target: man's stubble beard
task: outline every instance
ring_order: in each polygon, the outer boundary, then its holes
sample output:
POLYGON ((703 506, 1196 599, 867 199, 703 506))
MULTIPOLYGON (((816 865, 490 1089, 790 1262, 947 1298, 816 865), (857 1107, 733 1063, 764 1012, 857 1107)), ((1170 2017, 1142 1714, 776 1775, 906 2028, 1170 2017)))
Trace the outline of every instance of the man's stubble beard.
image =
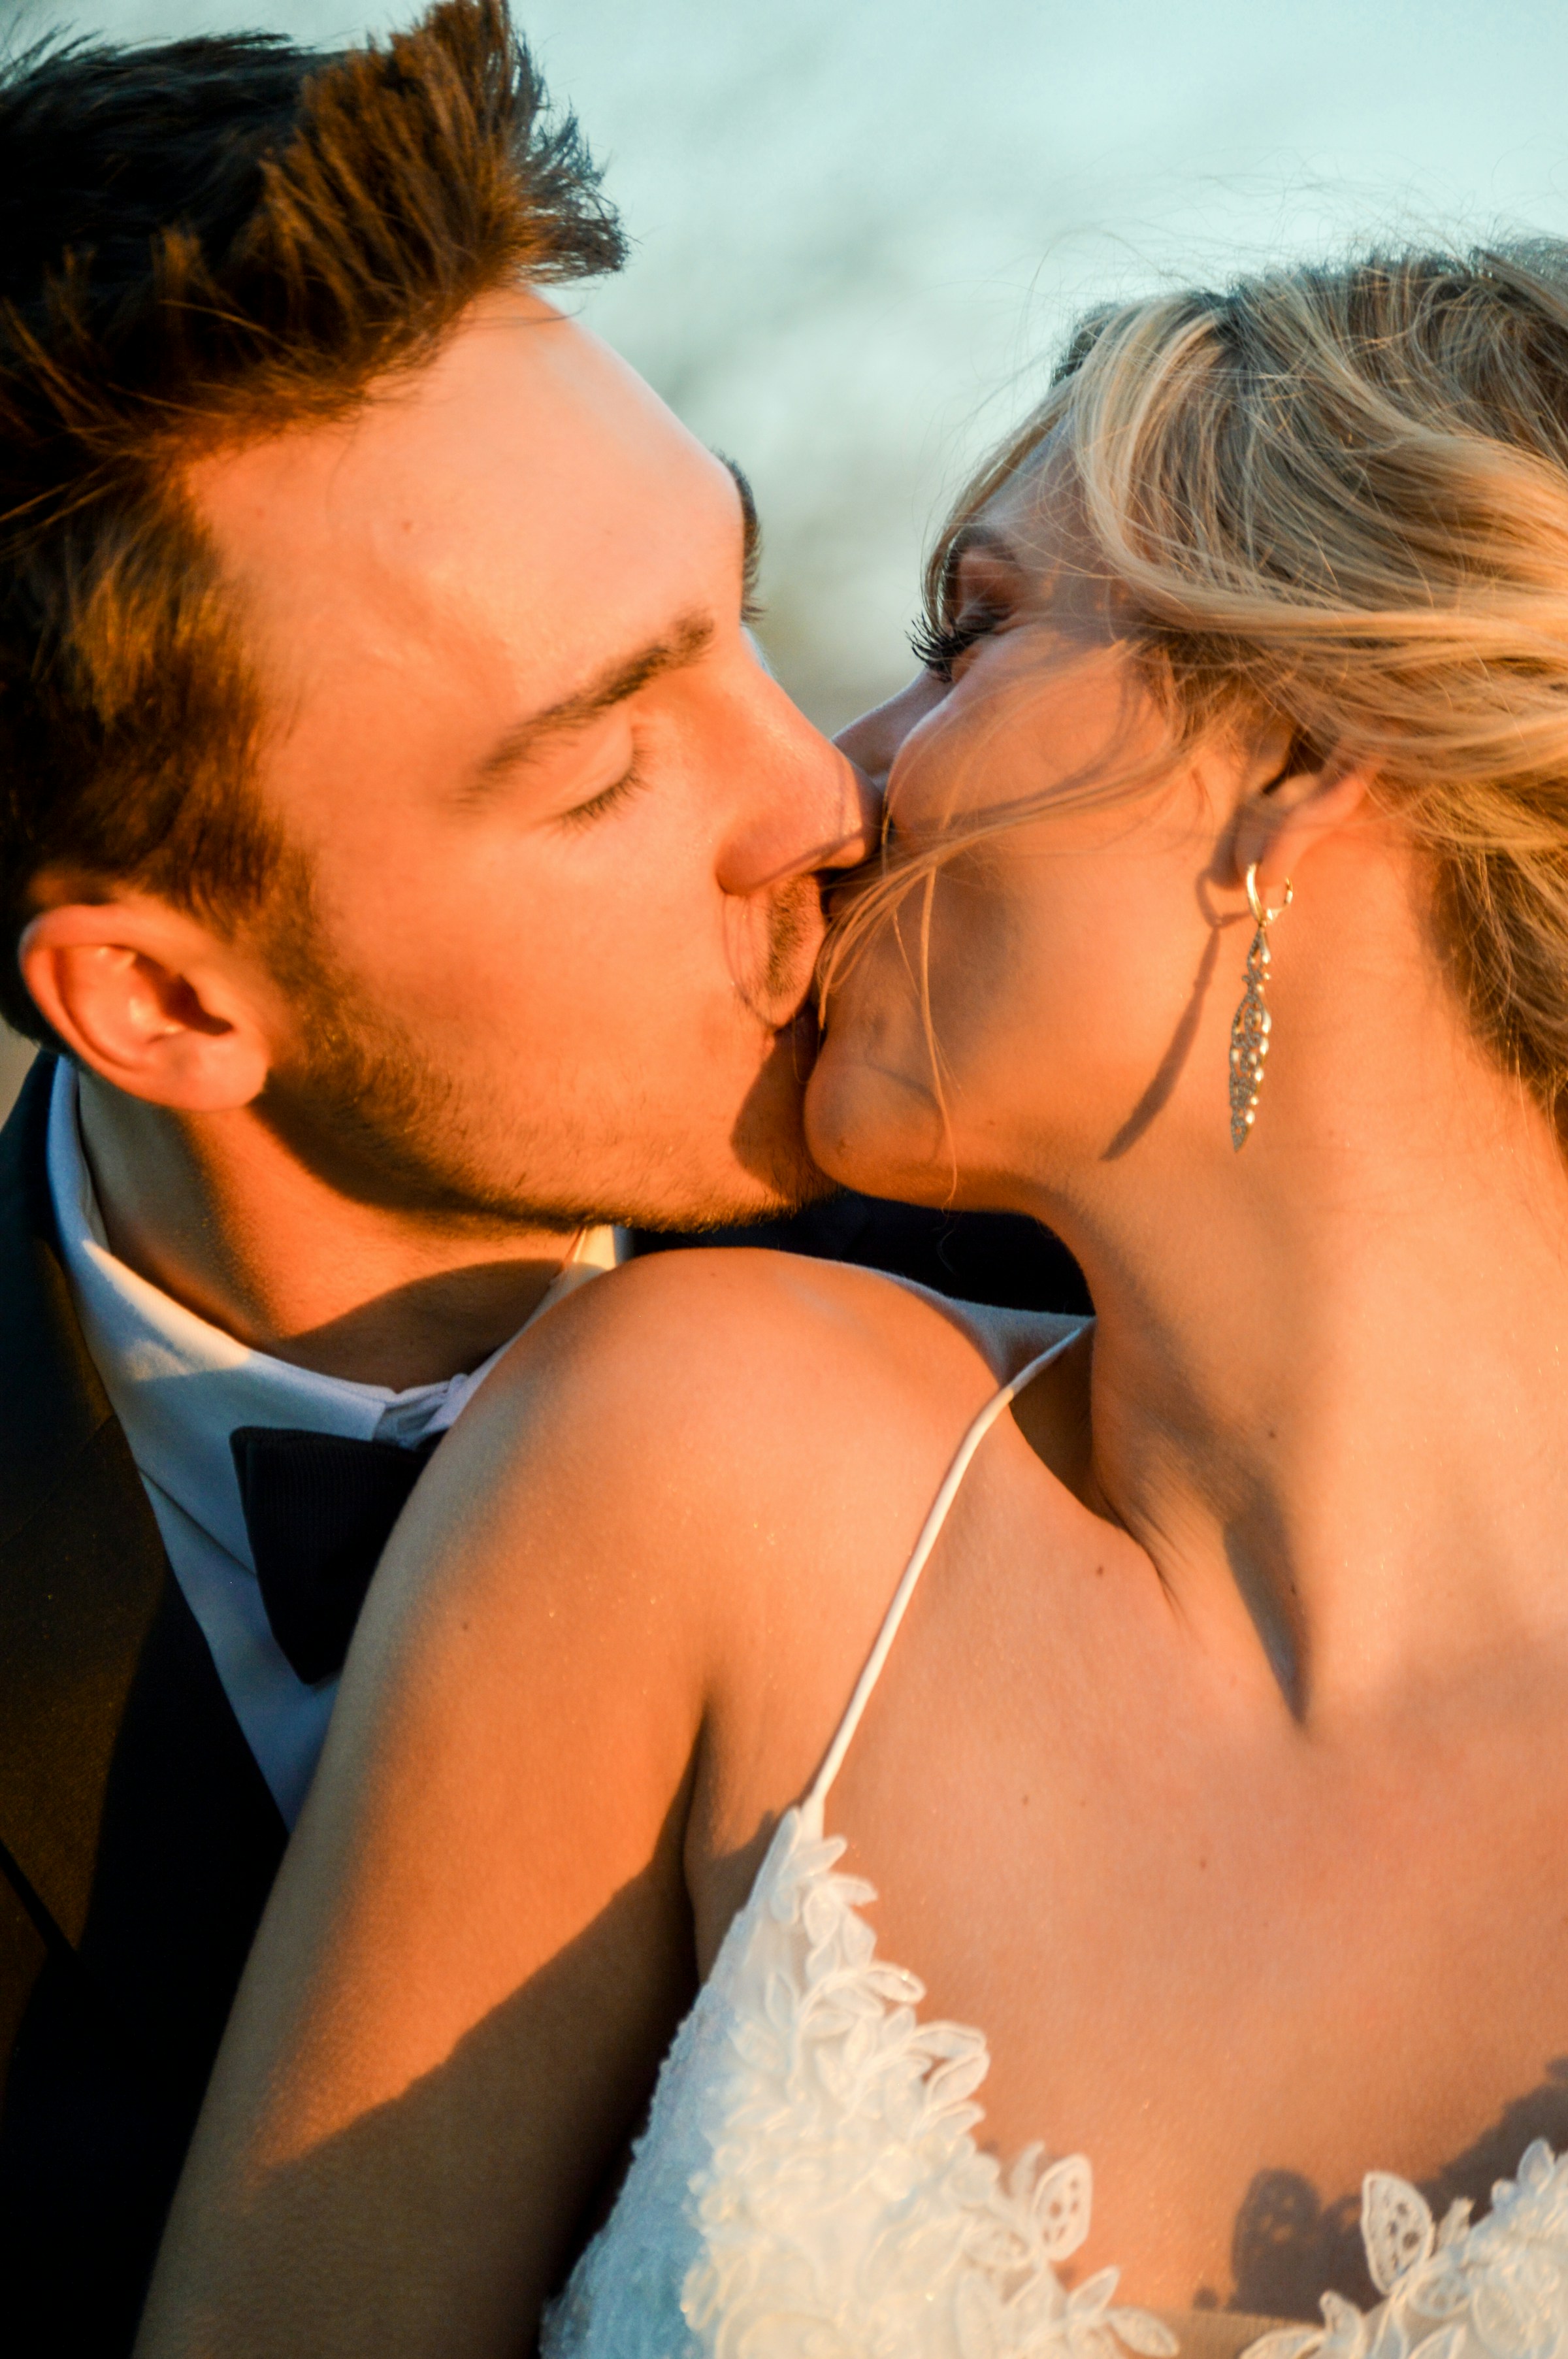
MULTIPOLYGON (((336 958, 315 908, 308 877, 296 868, 287 894, 276 894, 260 932, 265 962, 294 1011, 296 1049, 271 1074, 256 1109, 293 1155, 345 1198, 467 1235, 542 1230, 567 1235, 605 1223, 690 1232, 769 1219, 831 1191, 832 1185, 809 1159, 799 1124, 799 1094, 811 1061, 815 1031, 809 1017, 776 1036, 773 1056, 785 1067, 764 1087, 765 1066, 732 1125, 729 1145, 752 1188, 679 1175, 646 1194, 597 1186, 587 1173, 567 1198, 543 1190, 525 1171, 498 1172, 498 1133, 474 1135, 469 1107, 483 1082, 460 1076, 433 1058, 414 1030, 336 958), (793 1088, 794 1136, 784 1137, 769 1099, 793 1088)), ((743 996, 753 1011, 776 1004, 795 971, 814 880, 803 878, 771 907, 762 973, 743 996)), ((670 1141, 650 1137, 667 1168, 679 1166, 670 1141)))

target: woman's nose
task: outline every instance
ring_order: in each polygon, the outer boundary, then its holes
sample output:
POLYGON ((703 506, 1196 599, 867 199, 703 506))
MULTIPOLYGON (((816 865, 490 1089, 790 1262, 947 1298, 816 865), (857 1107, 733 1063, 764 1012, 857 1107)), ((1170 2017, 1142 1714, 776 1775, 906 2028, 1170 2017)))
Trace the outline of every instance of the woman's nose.
POLYGON ((943 699, 946 685, 924 669, 897 694, 853 721, 834 740, 839 749, 871 782, 880 800, 895 756, 906 734, 943 699))

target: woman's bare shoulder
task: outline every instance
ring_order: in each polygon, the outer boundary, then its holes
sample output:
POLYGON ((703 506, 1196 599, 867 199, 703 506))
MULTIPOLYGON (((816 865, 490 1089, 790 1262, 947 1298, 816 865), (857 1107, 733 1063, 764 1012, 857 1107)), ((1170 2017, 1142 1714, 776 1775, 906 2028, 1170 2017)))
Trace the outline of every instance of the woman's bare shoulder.
POLYGON ((631 1556, 685 1592, 752 1554, 802 1561, 829 1529, 845 1538, 884 1523, 893 1504, 927 1497, 967 1425, 1024 1346, 1019 1332, 983 1329, 935 1297, 869 1271, 761 1250, 694 1250, 648 1256, 577 1289, 518 1340, 468 1407, 419 1490, 515 1565, 530 1532, 548 1536, 554 1562, 607 1566, 631 1556))
POLYGON ((726 1436, 742 1456, 829 1437, 872 1423, 929 1417, 943 1432, 1076 1321, 957 1303, 880 1272, 767 1250, 699 1248, 647 1256, 577 1291, 520 1340, 485 1390, 553 1423, 591 1414, 596 1429, 622 1451, 665 1450, 676 1435, 716 1447, 726 1436))
POLYGON ((535 1658, 546 1625, 605 1690, 644 1685, 650 1661, 665 1666, 658 1687, 673 1709, 761 1682, 804 1644, 821 1649, 825 1617, 841 1636, 845 1659, 822 1665, 834 1695, 873 1628, 964 1431, 997 1387, 1073 1322, 978 1314, 877 1273, 765 1251, 719 1249, 652 1255, 578 1288, 528 1330, 493 1371, 438 1453, 394 1542, 380 1586, 420 1616, 444 1597, 449 1619, 480 1616, 502 1658, 535 1658))

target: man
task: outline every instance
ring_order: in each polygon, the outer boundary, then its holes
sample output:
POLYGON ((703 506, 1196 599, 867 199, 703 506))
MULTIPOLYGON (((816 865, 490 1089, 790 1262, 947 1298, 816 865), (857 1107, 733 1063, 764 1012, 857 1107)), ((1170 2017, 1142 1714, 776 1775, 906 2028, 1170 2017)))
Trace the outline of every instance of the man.
POLYGON ((865 855, 863 785, 773 687, 743 628, 756 531, 744 482, 693 442, 632 374, 537 291, 618 266, 621 236, 571 123, 552 123, 502 0, 449 0, 390 46, 319 58, 261 38, 33 53, 0 86, 0 1015, 45 1046, 0 1145, 0 2331, 11 2348, 124 2351, 237 1976, 320 1744, 359 1599, 418 1468, 496 1354, 550 1299, 613 1256, 610 1221, 665 1232, 774 1220, 819 1190, 798 1125, 823 874, 865 855))

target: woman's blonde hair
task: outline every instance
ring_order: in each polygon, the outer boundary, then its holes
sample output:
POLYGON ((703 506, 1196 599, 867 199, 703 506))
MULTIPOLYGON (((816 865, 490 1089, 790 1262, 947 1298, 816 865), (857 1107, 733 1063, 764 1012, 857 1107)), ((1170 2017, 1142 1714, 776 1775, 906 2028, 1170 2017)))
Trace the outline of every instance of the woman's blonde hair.
MULTIPOLYGON (((937 625, 949 619, 957 534, 1045 443, 1068 474, 1130 638, 1183 742, 1267 715, 1328 757, 1364 766, 1433 857, 1442 939, 1476 1029, 1553 1113, 1568 1095, 1568 245, 1546 242, 1468 254, 1409 253, 1259 274, 1221 293, 1183 292, 1093 313, 1077 330, 1044 403, 967 486, 932 556, 926 592, 937 625)), ((908 870, 892 867, 851 919, 850 940, 924 878, 955 848, 1009 821, 994 813, 908 870)))

